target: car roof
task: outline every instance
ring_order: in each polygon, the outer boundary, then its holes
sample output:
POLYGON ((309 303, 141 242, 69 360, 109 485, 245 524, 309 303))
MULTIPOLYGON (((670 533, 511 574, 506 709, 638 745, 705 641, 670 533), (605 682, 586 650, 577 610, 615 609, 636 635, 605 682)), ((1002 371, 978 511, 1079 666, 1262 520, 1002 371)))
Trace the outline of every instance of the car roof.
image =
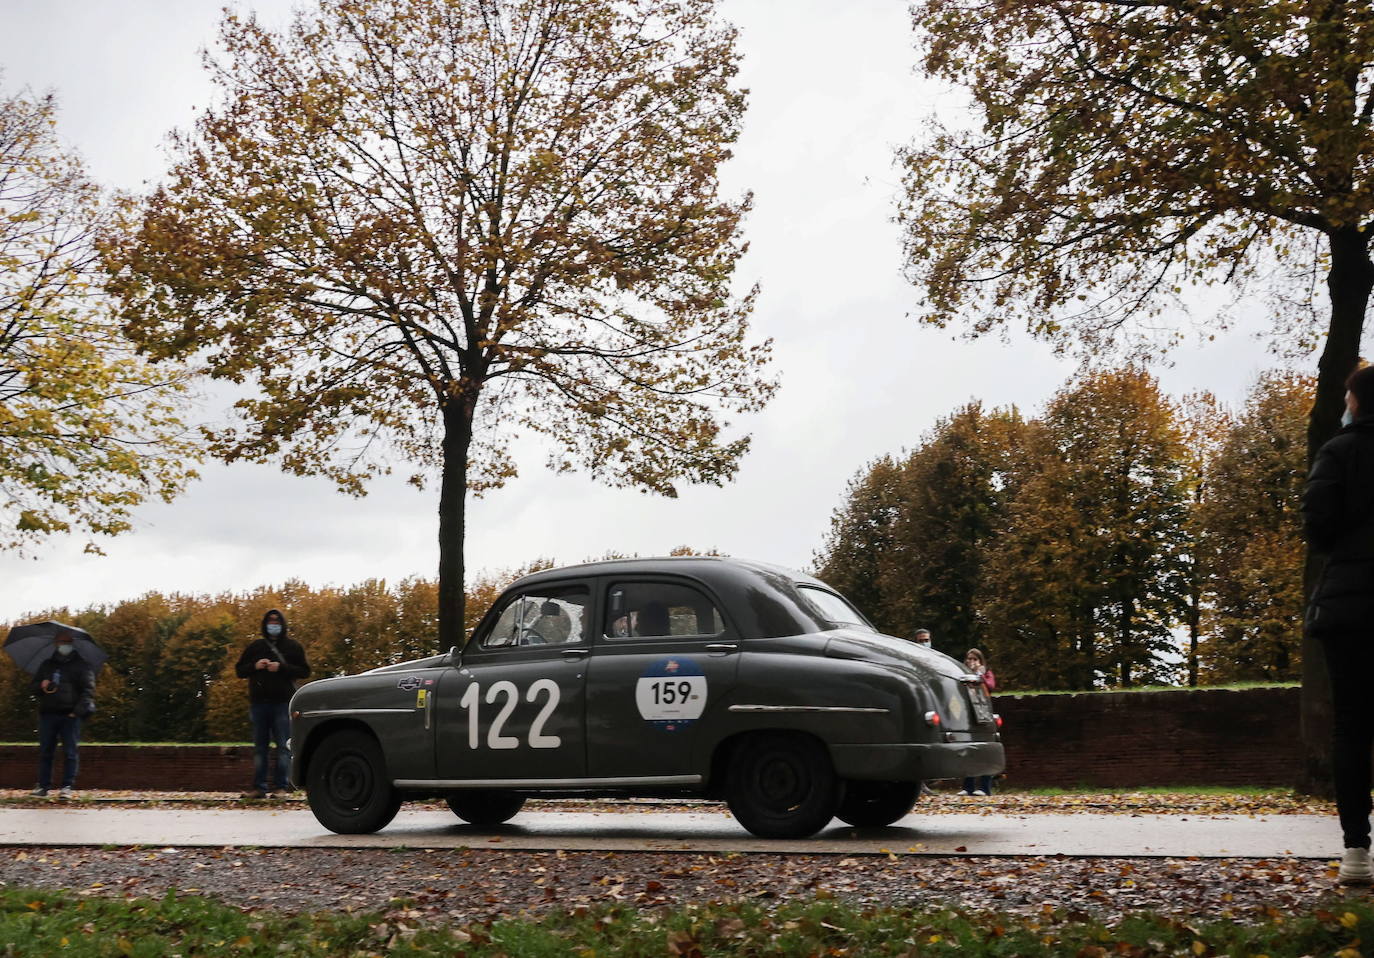
POLYGON ((825 583, 805 573, 779 565, 752 560, 720 556, 661 556, 600 560, 538 571, 520 578, 512 586, 526 586, 548 580, 580 576, 610 576, 667 573, 690 576, 709 583, 717 582, 739 584, 756 579, 760 574, 785 577, 798 584, 813 585, 829 589, 825 583))

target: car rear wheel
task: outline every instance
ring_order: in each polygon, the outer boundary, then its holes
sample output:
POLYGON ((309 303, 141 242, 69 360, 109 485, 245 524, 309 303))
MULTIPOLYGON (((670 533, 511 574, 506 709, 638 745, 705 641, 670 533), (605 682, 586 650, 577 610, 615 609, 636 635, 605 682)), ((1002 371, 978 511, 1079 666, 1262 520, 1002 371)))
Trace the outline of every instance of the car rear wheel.
POLYGON ((827 752, 821 743, 810 737, 771 733, 751 736, 739 745, 731 760, 728 787, 728 804, 732 813, 750 833, 765 838, 800 838, 814 834, 830 821, 840 800, 841 784, 835 775, 827 752))
POLYGON ((502 790, 472 790, 450 793, 445 799, 452 812, 462 820, 477 826, 489 826, 504 823, 516 815, 527 801, 525 796, 502 790))
POLYGON ((889 825, 901 819, 912 809, 919 795, 920 782, 893 782, 849 781, 846 785, 844 798, 839 806, 835 816, 855 827, 880 827, 889 825))
POLYGON ((344 834, 372 833, 384 827, 395 817, 401 803, 400 795, 387 778, 384 758, 379 743, 370 735, 354 729, 332 733, 321 743, 311 759, 307 776, 307 795, 310 806, 318 821, 333 832, 344 834))

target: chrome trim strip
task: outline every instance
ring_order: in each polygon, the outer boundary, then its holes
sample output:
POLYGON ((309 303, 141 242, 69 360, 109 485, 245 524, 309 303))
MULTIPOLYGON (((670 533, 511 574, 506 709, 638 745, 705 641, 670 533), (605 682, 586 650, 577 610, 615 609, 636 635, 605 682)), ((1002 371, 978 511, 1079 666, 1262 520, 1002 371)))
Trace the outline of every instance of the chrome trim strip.
POLYGON ((892 710, 885 708, 861 707, 838 707, 783 705, 732 705, 728 707, 728 712, 767 713, 860 713, 887 714, 892 710))
POLYGON ((307 711, 300 713, 302 718, 313 718, 329 716, 356 715, 405 714, 414 714, 415 708, 364 708, 362 709, 331 709, 307 711))
POLYGON ((402 788, 518 788, 541 789, 567 788, 572 789, 632 786, 680 786, 699 785, 703 780, 702 775, 681 775, 676 776, 619 777, 615 778, 555 779, 401 779, 392 781, 394 786, 402 788))

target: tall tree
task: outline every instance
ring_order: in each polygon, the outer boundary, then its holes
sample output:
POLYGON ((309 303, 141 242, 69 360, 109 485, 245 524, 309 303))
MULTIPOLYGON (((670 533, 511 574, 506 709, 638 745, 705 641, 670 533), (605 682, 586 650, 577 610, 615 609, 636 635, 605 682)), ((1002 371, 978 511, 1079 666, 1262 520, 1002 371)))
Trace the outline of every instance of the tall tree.
POLYGON ((908 507, 901 497, 902 467, 891 456, 882 456, 870 463, 848 482, 843 504, 833 511, 825 540, 814 558, 817 576, 845 595, 883 632, 901 635, 902 626, 883 587, 882 567, 890 561, 894 543, 894 527, 908 507))
POLYGON ((1232 424, 1231 418, 1213 394, 1203 391, 1185 396, 1179 408, 1179 425, 1183 435, 1184 480, 1188 493, 1188 511, 1186 521, 1186 545, 1183 572, 1187 583, 1183 624, 1187 634, 1186 663, 1186 682, 1190 687, 1199 685, 1200 649, 1203 639, 1203 620, 1210 601, 1208 580, 1219 559, 1206 522, 1206 505, 1213 496, 1213 484, 1222 478, 1220 471, 1221 450, 1232 424))
POLYGON ((1298 509, 1304 478, 1305 418, 1312 401, 1313 378, 1291 373, 1268 373, 1257 382, 1219 450, 1213 476, 1200 507, 1200 531, 1211 557, 1206 583, 1210 606, 1205 620, 1209 637, 1204 647, 1205 668, 1213 680, 1292 680, 1301 676, 1303 601, 1303 547, 1298 509))
POLYGON ((774 386, 762 373, 770 348, 747 338, 753 293, 736 300, 729 290, 747 201, 721 200, 717 175, 737 136, 746 99, 736 86, 735 32, 715 20, 713 0, 322 0, 279 33, 227 13, 220 33, 227 57, 212 67, 223 101, 173 144, 178 158, 169 178, 105 245, 131 332, 155 358, 204 352, 212 376, 257 384, 259 395, 238 402, 244 425, 215 433, 214 450, 227 459, 277 460, 289 472, 326 474, 354 493, 394 455, 439 472, 439 632, 443 646, 462 642, 465 496, 498 486, 516 473, 506 445, 523 430, 548 439, 554 469, 584 468, 605 481, 674 496, 677 481, 721 483, 733 474, 749 440, 728 435, 725 414, 761 408, 774 386))
POLYGON ((1017 465, 1026 437, 1026 427, 1016 410, 987 412, 975 401, 938 422, 924 443, 911 454, 902 470, 900 494, 904 507, 894 526, 892 550, 883 565, 880 581, 901 635, 909 635, 919 628, 932 629, 933 645, 960 659, 969 647, 978 646, 988 655, 995 655, 978 606, 985 590, 984 569, 989 552, 997 546, 992 536, 1003 524, 1004 508, 1014 489, 1017 465))
POLYGON ((99 278, 92 239, 106 212, 99 187, 87 177, 78 158, 63 149, 55 133, 56 109, 53 98, 18 95, 0 99, 0 548, 22 548, 55 533, 77 532, 88 536, 87 551, 100 552, 94 538, 128 531, 133 509, 153 495, 170 501, 195 474, 189 466, 199 453, 179 420, 185 379, 174 365, 155 370, 137 357, 98 293, 99 278))
POLYGON ((1000 653, 1004 672, 1010 650, 1019 646, 1029 663, 1048 680, 1059 669, 1070 688, 1090 688, 1100 681, 1125 687, 1168 678, 1173 627, 1186 603, 1184 518, 1187 504, 1182 443, 1174 408, 1147 372, 1129 367, 1119 370, 1087 373, 1061 390, 1048 405, 1026 466, 1037 473, 1023 481, 1008 508, 1007 525, 996 542, 988 592, 993 636, 1005 635, 1008 647, 1000 653), (1054 665, 1060 657, 1068 668, 1054 665))
MULTIPOLYGON (((1345 376, 1354 368, 1374 277, 1368 245, 1374 232, 1374 89, 1374 7, 1365 2, 1266 0, 1229 4, 1177 0, 1001 0, 988 4, 952 0, 919 0, 912 15, 925 38, 926 73, 966 88, 978 113, 976 132, 937 129, 929 141, 906 152, 908 197, 902 212, 913 278, 926 290, 927 319, 940 325, 970 317, 975 334, 1018 319, 1035 333, 1063 343, 1076 337, 1091 347, 1109 344, 1136 318, 1146 318, 1184 284, 1243 278, 1272 263, 1299 259, 1326 278, 1327 324, 1286 331, 1299 344, 1322 342, 1314 400, 1306 430, 1307 461, 1338 426, 1345 376)), ((1329 711, 1320 646, 1311 643, 1304 651, 1303 735, 1307 746, 1306 785, 1329 781, 1329 711)))

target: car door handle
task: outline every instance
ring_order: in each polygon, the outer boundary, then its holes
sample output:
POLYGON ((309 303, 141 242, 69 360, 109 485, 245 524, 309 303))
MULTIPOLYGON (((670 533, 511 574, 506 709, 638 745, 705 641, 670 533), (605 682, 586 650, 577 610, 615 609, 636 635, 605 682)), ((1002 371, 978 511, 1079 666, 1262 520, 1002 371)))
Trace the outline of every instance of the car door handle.
POLYGON ((569 649, 560 650, 562 658, 571 660, 584 658, 588 654, 588 650, 583 648, 569 649))
POLYGON ((731 643, 712 643, 705 646, 706 651, 711 654, 720 655, 728 654, 738 651, 738 645, 731 643))

